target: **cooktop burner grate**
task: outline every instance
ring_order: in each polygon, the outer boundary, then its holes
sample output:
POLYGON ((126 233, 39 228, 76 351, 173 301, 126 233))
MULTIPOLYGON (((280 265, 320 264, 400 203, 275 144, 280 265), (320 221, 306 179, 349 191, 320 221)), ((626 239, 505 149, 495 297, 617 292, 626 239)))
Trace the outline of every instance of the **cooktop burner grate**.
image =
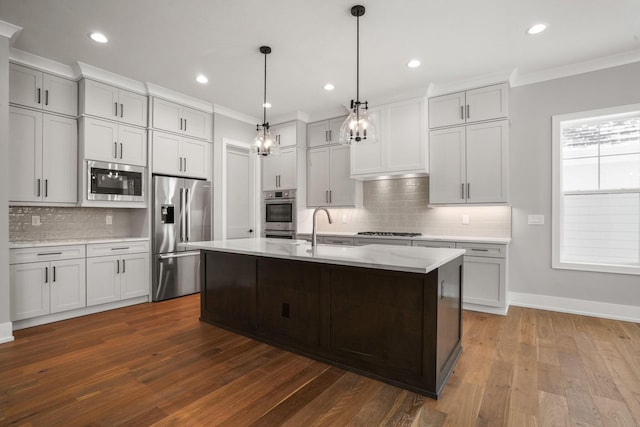
POLYGON ((368 236, 376 236, 397 237, 414 237, 421 236, 421 233, 409 232, 391 232, 371 231, 367 231, 365 232, 360 232, 356 233, 359 235, 368 236))

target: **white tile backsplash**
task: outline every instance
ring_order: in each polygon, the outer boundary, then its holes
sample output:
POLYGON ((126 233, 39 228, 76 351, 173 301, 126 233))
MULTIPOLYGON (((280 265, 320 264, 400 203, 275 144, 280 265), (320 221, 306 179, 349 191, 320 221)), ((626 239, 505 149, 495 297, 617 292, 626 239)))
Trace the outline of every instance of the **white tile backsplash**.
POLYGON ((363 208, 353 209, 329 209, 335 222, 330 225, 325 216, 318 216, 318 230, 325 232, 390 231, 405 232, 418 232, 429 235, 451 235, 506 238, 511 237, 511 206, 461 206, 429 207, 428 177, 368 181, 363 182, 363 208), (469 225, 463 225, 461 217, 465 214, 469 216, 469 225))

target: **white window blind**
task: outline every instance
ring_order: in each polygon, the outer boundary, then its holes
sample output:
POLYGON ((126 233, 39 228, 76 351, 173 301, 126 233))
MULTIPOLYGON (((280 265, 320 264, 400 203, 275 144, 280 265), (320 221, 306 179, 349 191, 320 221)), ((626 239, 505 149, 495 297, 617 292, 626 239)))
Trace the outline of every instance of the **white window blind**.
POLYGON ((553 221, 554 234, 553 252, 553 267, 623 273, 640 274, 640 104, 609 109, 584 112, 553 117, 554 204, 553 221))

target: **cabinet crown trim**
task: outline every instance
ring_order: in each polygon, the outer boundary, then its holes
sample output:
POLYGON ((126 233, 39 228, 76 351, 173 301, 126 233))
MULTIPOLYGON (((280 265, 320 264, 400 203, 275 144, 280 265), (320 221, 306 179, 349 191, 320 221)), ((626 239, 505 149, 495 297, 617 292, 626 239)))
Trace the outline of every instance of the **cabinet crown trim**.
POLYGON ((94 66, 77 61, 73 66, 77 72, 78 78, 85 78, 114 86, 123 89, 143 95, 147 96, 147 91, 143 83, 94 66))
POLYGON ((149 95, 182 105, 209 113, 213 113, 214 111, 213 104, 178 92, 146 81, 146 89, 145 93, 149 95))

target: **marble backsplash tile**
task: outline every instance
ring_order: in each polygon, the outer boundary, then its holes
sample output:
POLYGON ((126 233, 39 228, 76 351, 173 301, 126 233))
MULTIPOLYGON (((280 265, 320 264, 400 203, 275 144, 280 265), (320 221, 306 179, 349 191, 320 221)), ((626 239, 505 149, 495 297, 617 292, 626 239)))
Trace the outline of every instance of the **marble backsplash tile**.
POLYGON ((511 237, 511 206, 461 206, 429 207, 428 177, 368 181, 363 183, 363 207, 355 209, 329 209, 335 221, 329 225, 325 216, 318 216, 318 230, 326 232, 336 231, 341 232, 376 231, 418 232, 430 235, 457 235, 487 237, 511 237), (469 215, 469 224, 462 225, 462 215, 469 215))
POLYGON ((22 207, 10 206, 9 211, 9 241, 32 241, 64 239, 118 237, 113 224, 106 225, 106 215, 114 216, 114 209, 104 208, 49 207, 22 207), (40 216, 40 225, 32 225, 32 216, 40 216))

